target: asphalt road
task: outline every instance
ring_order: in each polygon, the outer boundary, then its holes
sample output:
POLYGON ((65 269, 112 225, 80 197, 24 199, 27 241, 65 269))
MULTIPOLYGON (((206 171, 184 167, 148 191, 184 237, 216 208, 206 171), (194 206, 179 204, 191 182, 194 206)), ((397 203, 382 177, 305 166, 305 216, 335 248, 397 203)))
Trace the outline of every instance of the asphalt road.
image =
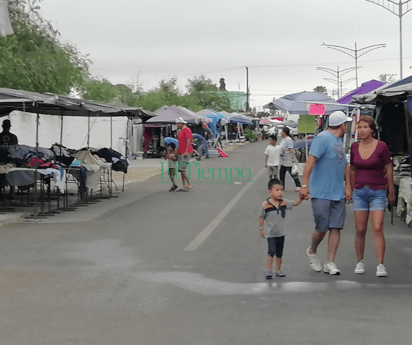
MULTIPOLYGON (((257 213, 262 202, 267 196, 267 177, 263 167, 263 151, 268 142, 245 145, 230 153, 229 158, 202 160, 199 167, 193 167, 194 189, 186 193, 168 193, 170 186, 157 176, 145 182, 131 185, 118 197, 72 212, 58 215, 40 223, 4 225, 0 230, 0 345, 123 344, 207 345, 224 344, 337 344, 372 344, 376 345, 411 344, 412 230, 395 217, 395 225, 390 225, 388 213, 385 225, 387 244, 386 265, 389 277, 379 278, 375 277, 376 261, 371 234, 368 234, 365 260, 367 272, 363 275, 355 275, 354 224, 351 204, 347 209, 348 216, 336 262, 343 275, 333 276, 315 272, 309 268, 305 251, 309 244, 313 226, 310 203, 304 202, 293 210, 286 237, 283 268, 287 277, 264 280, 266 243, 259 235, 257 213), (226 178, 218 179, 217 167, 243 170, 243 176, 230 182, 226 178), (213 170, 216 181, 210 179, 213 170), (198 168, 204 169, 201 176, 198 168)), ((288 175, 285 197, 292 200, 297 197, 292 180, 288 175)), ((321 258, 326 259, 326 243, 322 243, 318 252, 321 258)))

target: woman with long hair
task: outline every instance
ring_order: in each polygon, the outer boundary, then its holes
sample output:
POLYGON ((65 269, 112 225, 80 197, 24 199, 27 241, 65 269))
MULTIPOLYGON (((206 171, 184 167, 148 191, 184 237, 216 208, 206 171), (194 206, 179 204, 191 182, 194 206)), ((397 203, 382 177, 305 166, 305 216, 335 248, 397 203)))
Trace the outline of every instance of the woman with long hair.
POLYGON ((390 203, 395 200, 393 172, 393 168, 388 147, 385 143, 374 138, 373 134, 377 131, 376 125, 373 118, 369 116, 362 116, 358 123, 358 137, 360 141, 352 144, 351 149, 350 168, 349 172, 350 176, 350 183, 346 187, 346 194, 352 197, 353 203, 356 231, 355 242, 355 246, 358 262, 354 271, 357 275, 365 272, 364 258, 365 238, 369 218, 370 218, 372 227, 378 264, 376 272, 376 276, 381 277, 386 277, 387 273, 384 264, 384 259, 386 243, 383 231, 384 215, 386 204, 386 197, 390 203))

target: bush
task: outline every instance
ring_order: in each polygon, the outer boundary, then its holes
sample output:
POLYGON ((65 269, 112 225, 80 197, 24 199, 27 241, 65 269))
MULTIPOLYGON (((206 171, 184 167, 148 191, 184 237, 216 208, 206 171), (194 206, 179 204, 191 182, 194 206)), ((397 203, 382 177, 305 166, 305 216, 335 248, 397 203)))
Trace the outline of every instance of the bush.
POLYGON ((257 137, 256 133, 250 129, 248 128, 247 127, 244 131, 244 135, 247 140, 251 141, 255 141, 257 137))

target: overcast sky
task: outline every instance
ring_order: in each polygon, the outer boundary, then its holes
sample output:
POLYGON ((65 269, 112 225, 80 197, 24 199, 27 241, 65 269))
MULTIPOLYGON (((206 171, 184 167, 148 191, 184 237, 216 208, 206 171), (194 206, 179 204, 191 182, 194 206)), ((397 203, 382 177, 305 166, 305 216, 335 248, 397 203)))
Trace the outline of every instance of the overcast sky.
MULTIPOLYGON (((319 84, 331 90, 337 85, 322 78, 336 79, 331 75, 316 69, 320 67, 342 70, 354 66, 354 59, 340 52, 322 46, 323 42, 344 47, 361 49, 371 45, 385 43, 386 47, 368 53, 358 59, 359 71, 359 85, 384 73, 400 75, 399 60, 399 18, 381 7, 364 0, 151 0, 42 0, 41 6, 44 17, 52 22, 61 33, 62 40, 76 45, 83 54, 88 54, 93 63, 91 69, 92 75, 107 78, 112 82, 130 84, 136 79, 147 89, 157 86, 159 81, 176 76, 183 90, 188 78, 203 74, 218 84, 220 78, 225 78, 227 89, 233 91, 246 91, 246 66, 249 66, 249 80, 251 96, 251 106, 261 107, 273 98, 300 91, 311 91, 319 84)), ((403 17, 403 34, 404 78, 412 73, 412 12, 403 17)), ((343 86, 346 92, 357 87, 354 80, 343 86)), ((344 82, 356 76, 352 71, 343 77, 344 82)))

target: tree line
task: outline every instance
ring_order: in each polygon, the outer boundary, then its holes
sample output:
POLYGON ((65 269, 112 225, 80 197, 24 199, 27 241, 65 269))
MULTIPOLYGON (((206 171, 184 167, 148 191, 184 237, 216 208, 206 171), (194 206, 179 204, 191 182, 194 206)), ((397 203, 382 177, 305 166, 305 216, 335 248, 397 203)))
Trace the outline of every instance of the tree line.
POLYGON ((46 92, 67 95, 74 90, 78 92, 82 98, 95 101, 143 108, 150 111, 154 111, 164 105, 174 105, 183 106, 193 111, 197 111, 208 108, 223 111, 235 111, 231 107, 230 99, 225 92, 217 92, 218 88, 212 80, 202 75, 187 80, 186 90, 180 90, 177 85, 177 77, 160 81, 159 85, 149 90, 144 90, 140 83, 134 86, 121 84, 113 85, 109 80, 92 76, 89 68, 92 62, 87 55, 83 55, 74 45, 61 42, 59 31, 54 28, 51 22, 43 18, 40 12, 40 4, 42 0, 7 0, 14 34, 6 37, 0 37, 0 86, 6 88, 37 92, 42 93, 46 92))

